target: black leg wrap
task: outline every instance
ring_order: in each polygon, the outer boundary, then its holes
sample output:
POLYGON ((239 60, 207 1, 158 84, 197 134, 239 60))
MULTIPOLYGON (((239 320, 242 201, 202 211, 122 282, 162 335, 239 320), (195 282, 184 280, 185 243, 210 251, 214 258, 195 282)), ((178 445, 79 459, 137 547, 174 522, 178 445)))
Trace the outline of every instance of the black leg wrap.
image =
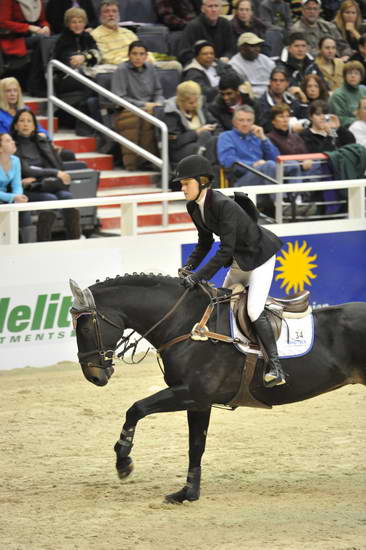
POLYGON ((124 428, 121 433, 121 438, 115 443, 114 450, 116 454, 116 467, 119 478, 123 479, 131 473, 133 469, 133 462, 129 455, 133 446, 132 442, 134 437, 135 427, 133 427, 128 429, 124 428))
POLYGON ((186 485, 179 491, 175 493, 165 496, 165 502, 173 504, 183 503, 186 499, 191 502, 199 499, 200 495, 201 468, 196 466, 195 468, 191 468, 188 472, 186 485))

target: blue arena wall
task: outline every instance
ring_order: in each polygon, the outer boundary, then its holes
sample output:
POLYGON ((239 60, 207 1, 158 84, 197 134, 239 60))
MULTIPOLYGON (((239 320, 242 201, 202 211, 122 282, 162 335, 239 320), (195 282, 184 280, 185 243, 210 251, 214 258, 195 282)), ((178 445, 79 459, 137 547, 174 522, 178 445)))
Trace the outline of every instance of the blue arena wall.
MULTIPOLYGON (((312 306, 332 305, 343 302, 360 301, 366 301, 366 231, 289 236, 282 238, 284 244, 277 257, 274 279, 270 292, 272 296, 283 297, 291 293, 306 289, 310 291, 312 306)), ((182 263, 184 264, 195 246, 194 244, 182 244, 182 263)), ((217 286, 222 285, 227 269, 221 269, 212 280, 217 286)), ((214 255, 219 246, 219 242, 215 242, 207 258, 208 259, 214 255)))

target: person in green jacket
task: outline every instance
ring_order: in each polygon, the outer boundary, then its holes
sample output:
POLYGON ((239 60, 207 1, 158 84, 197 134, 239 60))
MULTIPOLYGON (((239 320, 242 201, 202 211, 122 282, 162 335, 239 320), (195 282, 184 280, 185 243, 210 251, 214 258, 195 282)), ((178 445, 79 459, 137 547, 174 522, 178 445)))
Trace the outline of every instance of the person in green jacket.
POLYGON ((362 64, 358 61, 350 61, 344 64, 343 73, 344 83, 341 87, 334 91, 329 100, 329 104, 331 112, 339 117, 340 121, 343 126, 348 126, 356 120, 356 114, 359 102, 361 98, 366 97, 366 86, 360 84, 365 77, 365 70, 362 64))

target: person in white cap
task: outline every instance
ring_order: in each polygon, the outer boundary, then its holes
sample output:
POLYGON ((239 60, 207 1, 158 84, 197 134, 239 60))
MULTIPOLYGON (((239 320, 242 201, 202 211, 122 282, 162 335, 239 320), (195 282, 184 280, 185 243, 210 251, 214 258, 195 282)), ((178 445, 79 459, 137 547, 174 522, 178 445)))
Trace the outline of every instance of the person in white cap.
POLYGON ((342 36, 340 32, 334 24, 320 17, 321 7, 321 0, 302 0, 302 16, 290 29, 290 34, 295 33, 301 33, 305 34, 310 47, 309 52, 314 58, 318 53, 318 48, 319 40, 325 35, 330 35, 335 38, 337 45, 337 57, 347 57, 352 55, 352 51, 348 43, 342 36))
POLYGON ((271 72, 275 65, 274 61, 265 55, 261 53, 261 46, 265 41, 252 33, 243 33, 239 38, 237 42, 239 53, 233 56, 229 62, 241 78, 245 81, 249 81, 256 97, 260 97, 264 93, 267 88, 271 72))

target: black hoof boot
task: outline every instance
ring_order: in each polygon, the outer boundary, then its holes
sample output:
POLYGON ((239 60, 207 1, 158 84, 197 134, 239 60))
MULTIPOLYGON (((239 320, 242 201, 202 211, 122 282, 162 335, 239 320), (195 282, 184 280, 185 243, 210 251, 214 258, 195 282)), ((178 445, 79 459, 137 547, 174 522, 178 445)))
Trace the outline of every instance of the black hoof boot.
POLYGON ((188 472, 186 485, 179 491, 166 496, 165 501, 166 503, 175 504, 180 504, 186 500, 192 502, 198 500, 200 496, 200 490, 201 468, 197 467, 189 470, 188 472))
POLYGON ((117 460, 116 464, 116 468, 119 479, 123 480, 124 479, 130 475, 133 470, 134 467, 132 459, 129 457, 125 457, 125 458, 117 460))

